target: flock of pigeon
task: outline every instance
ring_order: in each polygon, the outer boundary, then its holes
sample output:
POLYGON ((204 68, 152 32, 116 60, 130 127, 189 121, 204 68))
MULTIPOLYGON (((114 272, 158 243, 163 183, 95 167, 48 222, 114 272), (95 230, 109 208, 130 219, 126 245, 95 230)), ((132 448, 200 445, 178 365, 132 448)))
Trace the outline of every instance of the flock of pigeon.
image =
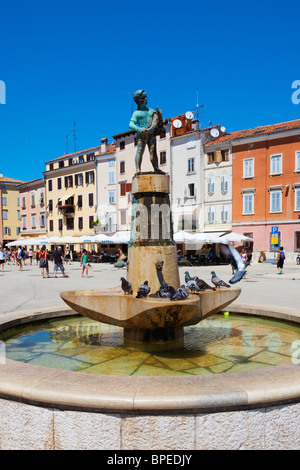
MULTIPOLYGON (((150 297, 161 298, 168 298, 171 300, 183 300, 188 298, 189 294, 199 292, 208 289, 214 290, 221 287, 230 288, 231 286, 218 277, 214 271, 211 272, 211 281, 214 287, 211 286, 204 281, 196 276, 192 278, 186 270, 185 275, 185 280, 186 286, 182 285, 176 290, 173 286, 168 286, 166 282, 162 281, 160 288, 157 292, 150 294, 151 289, 147 280, 138 289, 136 298, 150 297)), ((237 250, 230 244, 225 246, 227 247, 223 253, 230 262, 235 271, 234 276, 230 279, 229 283, 234 284, 242 279, 246 272, 246 265, 242 260, 237 250)), ((121 286, 125 294, 133 294, 131 283, 123 277, 121 279, 121 286)))

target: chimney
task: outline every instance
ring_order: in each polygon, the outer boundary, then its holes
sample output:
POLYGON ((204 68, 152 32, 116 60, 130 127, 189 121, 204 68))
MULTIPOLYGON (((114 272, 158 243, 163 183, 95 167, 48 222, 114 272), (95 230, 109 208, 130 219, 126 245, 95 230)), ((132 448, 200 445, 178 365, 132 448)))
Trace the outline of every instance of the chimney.
POLYGON ((101 141, 101 154, 107 153, 106 152, 107 145, 108 139, 106 138, 102 138, 101 141))

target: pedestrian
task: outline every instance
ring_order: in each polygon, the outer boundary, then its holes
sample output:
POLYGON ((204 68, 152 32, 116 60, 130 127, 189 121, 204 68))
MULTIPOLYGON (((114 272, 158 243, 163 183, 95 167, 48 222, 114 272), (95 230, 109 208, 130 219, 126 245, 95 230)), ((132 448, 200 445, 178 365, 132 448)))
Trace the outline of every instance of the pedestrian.
POLYGON ((62 251, 61 246, 58 246, 58 249, 53 251, 52 256, 53 254, 54 268, 54 277, 57 278, 57 273, 58 269, 60 269, 63 275, 63 277, 68 277, 65 273, 64 267, 63 265, 64 259, 64 255, 62 251))
POLYGON ((36 259, 36 263, 37 265, 39 264, 40 252, 40 251, 39 247, 37 247, 35 255, 36 259))
POLYGON ((86 272, 86 276, 89 277, 88 274, 88 270, 89 266, 88 261, 88 252, 84 249, 82 253, 82 254, 80 262, 80 266, 82 266, 82 272, 81 277, 84 277, 84 272, 86 272))
POLYGON ((24 252, 23 247, 19 246, 17 250, 17 255, 16 253, 17 259, 17 263, 19 267, 19 270, 22 271, 23 271, 23 265, 22 261, 24 252))
POLYGON ((29 248, 28 252, 28 256, 30 263, 31 266, 32 264, 32 262, 33 252, 31 248, 29 248))
POLYGON ((1 245, 0 250, 0 263, 2 271, 3 272, 4 272, 5 260, 5 253, 3 248, 1 245))
POLYGON ((44 273, 44 269, 46 269, 46 274, 48 278, 50 277, 49 274, 49 267, 48 263, 46 246, 44 244, 41 249, 39 257, 40 261, 40 266, 41 270, 42 278, 45 278, 44 273))
POLYGON ((279 249, 277 256, 277 269, 279 269, 279 274, 282 274, 282 271, 284 263, 285 257, 284 248, 281 246, 279 249))
POLYGON ((245 249, 242 249, 241 255, 240 255, 243 262, 246 264, 248 260, 248 257, 245 249))

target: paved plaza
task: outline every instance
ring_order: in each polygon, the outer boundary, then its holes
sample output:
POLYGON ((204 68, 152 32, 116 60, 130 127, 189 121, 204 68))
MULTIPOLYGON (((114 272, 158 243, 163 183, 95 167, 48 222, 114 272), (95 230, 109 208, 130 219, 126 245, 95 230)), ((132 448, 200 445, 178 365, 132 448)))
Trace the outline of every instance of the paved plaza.
MULTIPOLYGON (((81 269, 79 261, 65 267, 68 278, 63 278, 59 271, 57 280, 54 278, 53 263, 49 261, 50 278, 42 278, 40 269, 35 263, 30 267, 28 260, 22 271, 15 265, 6 263, 4 272, 0 272, 0 279, 2 295, 0 306, 0 314, 18 311, 27 311, 51 307, 62 307, 66 305, 60 297, 60 292, 67 290, 100 289, 115 287, 120 285, 120 276, 126 277, 126 269, 117 269, 111 264, 93 264, 89 272, 90 277, 81 278, 81 269)), ((285 263, 283 274, 279 275, 276 266, 270 263, 261 263, 253 262, 247 269, 246 277, 236 285, 242 289, 241 293, 236 302, 242 303, 270 305, 294 308, 299 308, 300 302, 300 266, 295 263, 285 263)), ((187 269, 191 276, 196 275, 210 283, 210 271, 215 270, 218 276, 227 282, 232 277, 230 264, 218 266, 179 267, 180 279, 184 283, 184 274, 187 269)))

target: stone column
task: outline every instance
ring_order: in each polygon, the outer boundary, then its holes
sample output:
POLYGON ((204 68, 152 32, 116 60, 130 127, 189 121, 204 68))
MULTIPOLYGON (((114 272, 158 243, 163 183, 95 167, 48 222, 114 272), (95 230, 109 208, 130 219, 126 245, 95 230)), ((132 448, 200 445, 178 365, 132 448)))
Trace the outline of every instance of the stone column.
POLYGON ((139 286, 147 280, 151 289, 151 293, 155 293, 160 287, 163 280, 169 285, 177 289, 180 283, 177 259, 177 254, 176 245, 173 239, 172 215, 170 206, 169 193, 169 179, 168 175, 150 172, 135 174, 132 183, 132 193, 133 197, 132 206, 131 231, 131 239, 129 243, 128 254, 129 263, 127 279, 131 282, 135 296, 139 286))

